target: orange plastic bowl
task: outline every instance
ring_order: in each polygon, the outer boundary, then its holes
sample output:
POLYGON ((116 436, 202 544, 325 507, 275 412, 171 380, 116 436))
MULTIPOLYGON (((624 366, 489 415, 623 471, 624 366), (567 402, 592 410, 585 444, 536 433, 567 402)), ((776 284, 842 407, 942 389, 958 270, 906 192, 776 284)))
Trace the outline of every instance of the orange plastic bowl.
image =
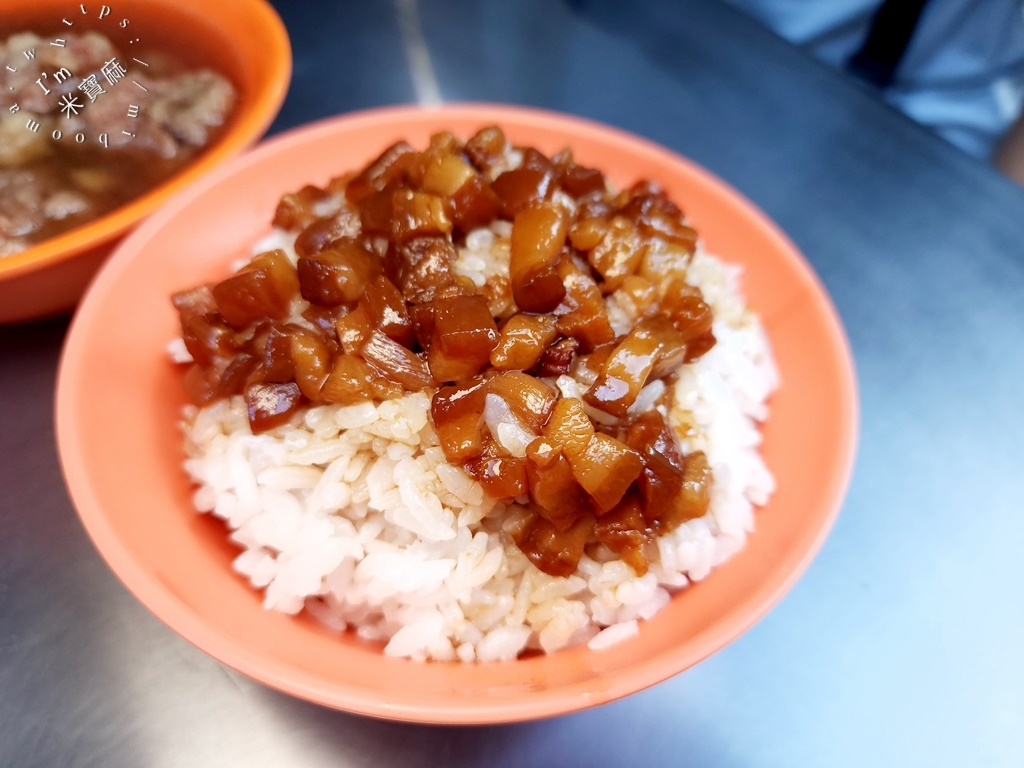
POLYGON ((62 464, 74 503, 97 548, 129 589, 171 628, 222 662, 272 687, 331 707, 383 718, 434 723, 489 723, 546 717, 601 704, 648 687, 693 665, 740 635, 770 608, 797 579, 823 541, 840 506, 853 461, 857 427, 855 380, 847 343, 833 307, 809 266, 777 228, 736 192, 691 162, 635 136, 575 118, 514 107, 471 105, 429 110, 394 107, 335 119, 289 133, 224 166, 152 218, 124 242, 89 290, 72 325, 62 361, 57 394, 57 430, 62 464), (580 162, 604 169, 619 186, 645 177, 661 182, 688 213, 712 250, 743 266, 745 292, 766 325, 782 376, 764 432, 764 455, 778 482, 778 492, 756 518, 757 528, 743 551, 700 583, 682 591, 633 638, 601 653, 581 647, 504 664, 419 663, 385 657, 380 647, 323 629, 315 620, 265 611, 259 595, 231 570, 236 553, 220 521, 192 512, 177 422, 183 401, 180 374, 168 360, 164 349, 177 330, 170 292, 227 274, 230 264, 265 234, 280 194, 362 165, 399 137, 423 147, 431 133, 447 128, 462 136, 495 122, 515 141, 552 152, 570 144, 580 162))
POLYGON ((234 0, 225 3, 206 0, 120 0, 116 3, 72 3, 65 0, 5 0, 0 25, 6 33, 29 30, 44 36, 58 36, 61 29, 77 31, 94 30, 107 35, 127 56, 136 38, 143 46, 180 55, 188 63, 209 66, 230 78, 240 96, 225 132, 188 167, 144 195, 106 215, 20 253, 0 258, 0 324, 47 316, 74 307, 88 283, 119 240, 138 223, 220 163, 255 143, 269 126, 284 100, 291 74, 291 51, 287 33, 279 17, 266 0, 234 0), (63 18, 73 23, 65 27, 63 18))

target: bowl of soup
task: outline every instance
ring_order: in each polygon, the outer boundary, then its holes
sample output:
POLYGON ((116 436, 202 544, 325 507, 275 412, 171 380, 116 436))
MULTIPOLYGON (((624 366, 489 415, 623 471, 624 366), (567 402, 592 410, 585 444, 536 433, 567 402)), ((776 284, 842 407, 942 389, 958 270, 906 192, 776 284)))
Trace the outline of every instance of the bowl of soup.
POLYGON ((70 310, 115 244, 139 222, 221 162, 258 141, 276 115, 287 91, 291 70, 290 44, 283 23, 266 0, 207 3, 197 0, 126 0, 115 4, 9 0, 0 22, 0 322, 18 322, 70 310))

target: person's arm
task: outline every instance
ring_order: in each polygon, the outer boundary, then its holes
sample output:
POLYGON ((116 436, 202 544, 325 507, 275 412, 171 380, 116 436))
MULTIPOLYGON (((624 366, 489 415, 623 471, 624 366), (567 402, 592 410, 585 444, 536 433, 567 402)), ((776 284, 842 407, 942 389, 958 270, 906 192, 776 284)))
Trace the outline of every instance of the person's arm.
POLYGON ((1001 140, 993 158, 993 163, 997 169, 1018 183, 1024 186, 1024 113, 1022 113, 1001 140))

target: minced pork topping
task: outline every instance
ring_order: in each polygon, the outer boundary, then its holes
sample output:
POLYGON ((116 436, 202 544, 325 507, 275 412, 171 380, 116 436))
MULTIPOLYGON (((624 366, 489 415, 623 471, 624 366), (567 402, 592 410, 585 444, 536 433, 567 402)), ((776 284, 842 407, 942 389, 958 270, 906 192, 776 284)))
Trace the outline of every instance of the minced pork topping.
POLYGON ((703 451, 685 452, 658 405, 670 398, 670 385, 679 366, 699 358, 715 345, 711 308, 686 275, 698 239, 679 208, 650 181, 614 192, 601 172, 577 164, 567 149, 549 158, 534 148, 512 147, 498 127, 488 127, 463 142, 448 132, 435 135, 423 152, 398 141, 362 170, 283 196, 274 217, 275 228, 297 234, 293 256, 280 249, 264 252, 223 281, 173 295, 191 365, 185 377, 186 394, 196 406, 242 394, 254 434, 280 426, 310 404, 352 404, 424 391, 431 397, 430 418, 448 462, 463 468, 493 498, 517 501, 527 508, 511 532, 518 548, 544 573, 562 577, 574 572, 588 542, 597 537, 642 576, 648 570, 648 548, 655 538, 707 513, 712 472, 703 451), (468 235, 483 228, 508 233, 508 267, 475 281, 455 268, 468 235), (630 308, 626 325, 609 310, 623 304, 630 308), (560 386, 567 376, 576 386, 560 386))

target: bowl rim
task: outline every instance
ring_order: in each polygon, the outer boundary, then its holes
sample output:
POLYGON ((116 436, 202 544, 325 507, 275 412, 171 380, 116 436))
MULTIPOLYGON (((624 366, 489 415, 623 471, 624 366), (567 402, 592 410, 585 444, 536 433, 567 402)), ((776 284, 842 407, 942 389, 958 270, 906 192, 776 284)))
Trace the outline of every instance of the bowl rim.
POLYGON ((536 108, 478 102, 463 102, 428 108, 402 105, 376 108, 323 119, 280 134, 222 166, 148 220, 123 241, 88 290, 75 315, 66 338, 58 372, 55 406, 55 424, 61 466, 74 506, 94 545, 122 583, 170 629, 224 664, 271 687, 306 700, 353 713, 406 722, 475 725, 505 723, 548 718, 605 704, 662 682, 717 652, 765 616, 806 570, 834 526, 853 472, 859 431, 859 402, 853 356, 839 315, 813 268, 791 241, 766 214, 733 187, 696 163, 641 136, 585 118, 536 108), (524 701, 467 701, 440 707, 381 700, 370 692, 323 683, 312 675, 297 672, 280 661, 255 652, 197 621, 170 593, 138 564, 135 556, 124 546, 103 514, 94 488, 80 463, 67 461, 80 437, 72 417, 71 377, 80 356, 78 339, 86 330, 102 290, 118 278, 119 264, 133 260, 151 236, 187 206, 192 197, 267 156, 352 126, 385 124, 426 114, 499 123, 514 119, 517 129, 524 126, 573 131, 567 137, 583 134, 595 135, 657 156, 731 197, 803 274, 826 329, 835 362, 842 371, 840 390, 834 393, 842 437, 836 446, 836 464, 827 489, 828 511, 812 537, 801 539, 802 551, 757 588, 736 601, 725 620, 709 627, 698 646, 667 658, 664 654, 637 661, 628 676, 614 675, 606 689, 584 695, 580 686, 538 692, 524 701))
MULTIPOLYGON (((261 137, 276 117, 288 92, 293 68, 291 43, 284 22, 268 0, 231 0, 237 4, 248 4, 248 10, 266 31, 269 44, 264 57, 275 64, 270 77, 256 92, 254 98, 246 108, 246 117, 237 123, 211 147, 201 152, 196 160, 142 195, 99 217, 20 252, 0 257, 0 283, 21 277, 37 269, 60 264, 92 249, 100 247, 128 232, 179 193, 189 188, 204 175, 251 145, 261 137)), ((179 3, 165 2, 166 7, 172 8, 176 5, 201 5, 193 0, 183 0, 179 3)))

